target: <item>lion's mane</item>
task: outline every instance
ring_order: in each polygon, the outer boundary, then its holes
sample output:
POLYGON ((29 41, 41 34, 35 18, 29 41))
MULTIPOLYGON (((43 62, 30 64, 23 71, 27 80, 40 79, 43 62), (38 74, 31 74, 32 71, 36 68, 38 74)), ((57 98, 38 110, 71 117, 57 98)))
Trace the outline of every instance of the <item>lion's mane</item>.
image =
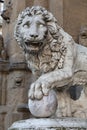
MULTIPOLYGON (((14 35, 19 45, 25 50, 23 45, 23 41, 20 33, 20 28, 24 18, 28 15, 30 16, 37 15, 42 15, 44 20, 46 23, 48 31, 47 38, 47 44, 51 47, 49 47, 51 51, 52 53, 53 51, 53 55, 52 59, 54 59, 53 63, 54 61, 56 65, 55 66, 60 69, 63 68, 63 65, 66 52, 66 46, 63 39, 64 38, 63 33, 61 33, 62 28, 59 25, 58 27, 57 21, 53 15, 51 14, 53 13, 51 13, 44 8, 39 6, 34 6, 31 8, 27 7, 21 14, 19 14, 15 28, 14 33, 14 35), (57 57, 56 59, 54 58, 57 57)), ((56 67, 53 67, 53 71, 55 68, 56 67)), ((52 67, 51 68, 52 70, 52 67)))

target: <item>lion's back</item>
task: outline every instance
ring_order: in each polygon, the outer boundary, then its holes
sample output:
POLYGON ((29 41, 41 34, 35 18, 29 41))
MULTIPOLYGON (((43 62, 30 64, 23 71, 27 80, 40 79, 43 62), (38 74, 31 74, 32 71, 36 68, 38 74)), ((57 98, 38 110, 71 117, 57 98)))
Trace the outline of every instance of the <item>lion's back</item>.
POLYGON ((77 54, 75 66, 75 71, 87 71, 87 48, 81 45, 76 44, 76 49, 77 47, 76 51, 77 49, 77 54))

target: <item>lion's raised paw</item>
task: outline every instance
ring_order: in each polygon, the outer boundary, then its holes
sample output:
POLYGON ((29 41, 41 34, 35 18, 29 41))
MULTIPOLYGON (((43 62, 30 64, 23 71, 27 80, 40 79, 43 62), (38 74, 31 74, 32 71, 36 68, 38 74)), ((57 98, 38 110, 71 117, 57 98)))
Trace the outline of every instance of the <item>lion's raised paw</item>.
POLYGON ((49 84, 43 81, 38 81, 40 82, 37 81, 33 83, 32 83, 30 87, 29 94, 29 98, 33 100, 35 99, 39 100, 43 98, 44 94, 45 96, 48 95, 50 89, 49 84))

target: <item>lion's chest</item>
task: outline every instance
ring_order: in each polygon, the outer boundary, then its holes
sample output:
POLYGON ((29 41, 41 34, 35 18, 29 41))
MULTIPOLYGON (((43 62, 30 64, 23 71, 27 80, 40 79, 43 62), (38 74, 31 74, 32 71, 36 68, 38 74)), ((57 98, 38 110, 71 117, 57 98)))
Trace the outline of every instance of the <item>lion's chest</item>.
POLYGON ((39 74, 40 75, 44 73, 50 72, 50 71, 54 70, 57 66, 57 61, 52 59, 52 56, 39 56, 38 58, 32 61, 31 59, 28 63, 28 66, 31 70, 33 73, 38 72, 39 74))
POLYGON ((35 57, 36 56, 31 56, 28 61, 28 66, 31 70, 33 73, 38 72, 39 76, 40 75, 44 73, 50 72, 54 70, 63 68, 63 65, 65 56, 60 53, 59 51, 57 52, 52 52, 50 48, 49 50, 49 47, 45 47, 44 51, 37 56, 35 57))

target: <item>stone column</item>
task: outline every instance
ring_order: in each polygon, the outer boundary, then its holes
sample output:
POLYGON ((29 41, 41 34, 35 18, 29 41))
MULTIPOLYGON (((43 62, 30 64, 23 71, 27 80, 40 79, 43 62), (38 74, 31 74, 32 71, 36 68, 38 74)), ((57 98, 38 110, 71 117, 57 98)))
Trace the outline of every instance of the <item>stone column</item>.
POLYGON ((49 8, 50 12, 52 12, 56 18, 57 20, 59 25, 62 26, 63 26, 63 0, 49 0, 49 8))
POLYGON ((26 7, 29 7, 33 6, 34 0, 26 0, 26 7))
POLYGON ((48 5, 48 0, 34 0, 34 5, 37 5, 45 7, 47 10, 49 6, 48 5))
MULTIPOLYGON (((5 8, 7 13, 9 10, 9 18, 10 20, 8 24, 6 20, 3 21, 3 28, 2 26, 3 30, 4 44, 5 44, 8 55, 11 63, 19 62, 23 62, 24 60, 23 54, 15 39, 14 38, 14 28, 16 20, 16 17, 17 19, 19 13, 25 8, 25 0, 23 0, 21 3, 21 0, 11 0, 11 3, 9 7, 9 0, 6 0, 5 3, 5 8)), ((4 15, 6 15, 5 12, 4 15)))
POLYGON ((64 0, 64 30, 66 31, 71 35, 72 35, 75 41, 78 42, 78 36, 80 32, 81 26, 83 26, 87 25, 87 0, 64 0))

